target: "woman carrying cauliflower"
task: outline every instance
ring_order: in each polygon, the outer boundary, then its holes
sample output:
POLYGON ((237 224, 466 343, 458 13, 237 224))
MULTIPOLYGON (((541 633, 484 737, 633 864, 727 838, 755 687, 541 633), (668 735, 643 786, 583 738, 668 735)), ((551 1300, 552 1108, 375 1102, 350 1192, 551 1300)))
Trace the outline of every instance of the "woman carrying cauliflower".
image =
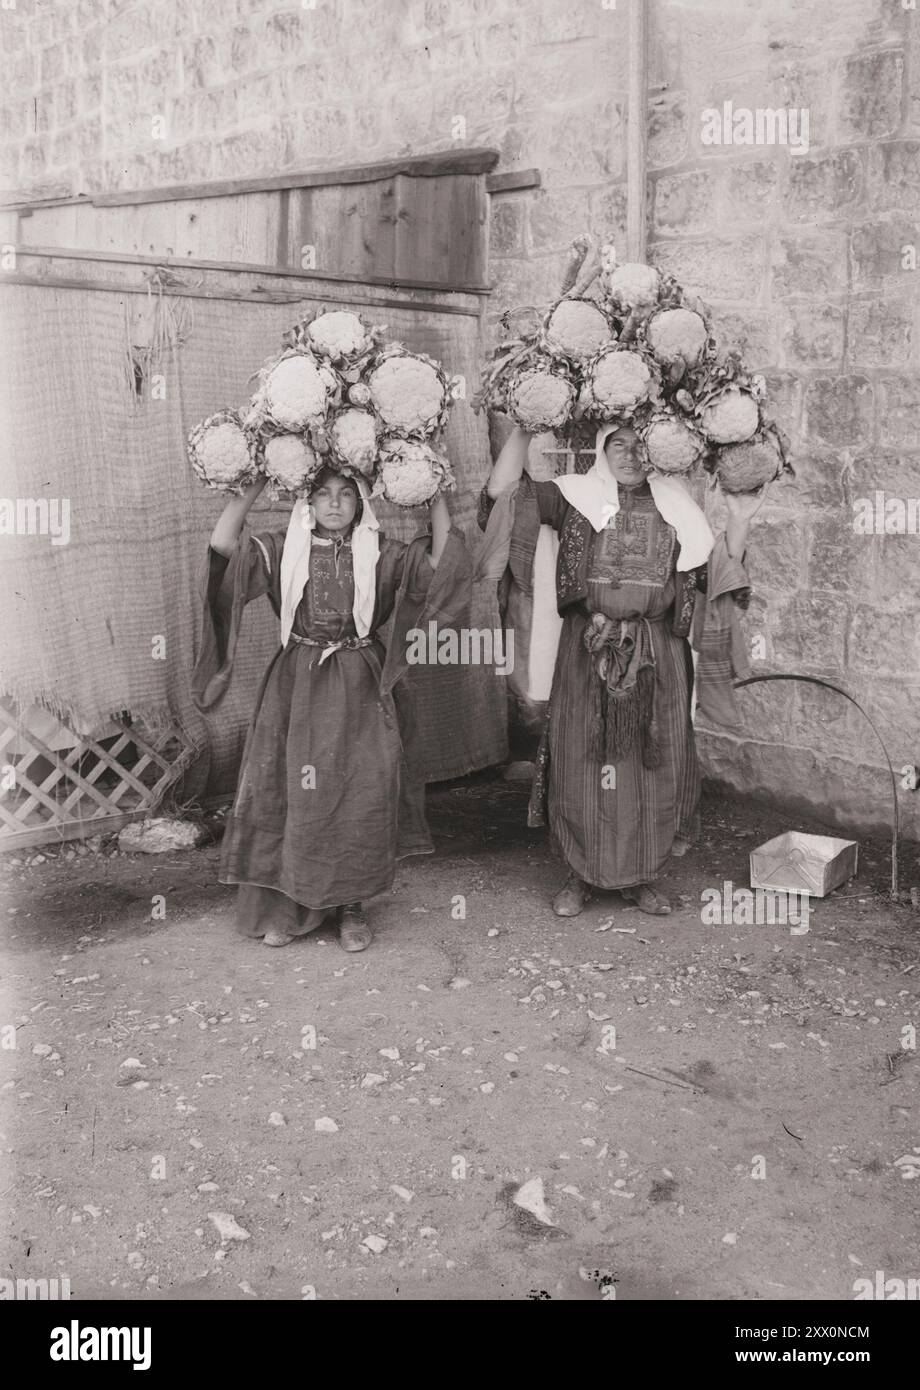
POLYGON ((452 528, 446 500, 440 495, 430 502, 431 534, 404 545, 381 534, 363 481, 327 467, 315 478, 306 500, 296 503, 287 529, 250 532, 245 516, 266 483, 263 477, 228 502, 211 534, 207 565, 201 650, 192 687, 199 709, 212 709, 228 687, 244 606, 265 593, 281 626, 281 644, 262 680, 244 751, 236 796, 223 841, 219 881, 238 885, 237 926, 242 933, 279 947, 316 929, 334 912, 344 950, 363 951, 373 938, 361 903, 391 887, 398 858, 433 851, 424 814, 424 786, 415 755, 414 723, 404 682, 407 630, 428 621, 455 622, 468 599, 469 563, 460 533, 452 528), (386 648, 377 631, 392 616, 392 633, 386 648))
POLYGON ((654 884, 673 852, 681 853, 695 833, 700 784, 691 717, 692 661, 689 635, 700 655, 696 696, 710 718, 731 720, 731 675, 744 667, 735 615, 737 602, 747 602, 748 580, 742 564, 750 521, 764 494, 725 495, 729 521, 717 538, 681 480, 650 471, 632 427, 613 423, 598 429, 595 462, 588 472, 535 483, 524 470, 531 435, 517 425, 501 451, 483 493, 481 523, 487 529, 484 553, 508 561, 516 576, 527 575, 541 525, 550 525, 559 535, 555 600, 563 620, 546 725, 539 750, 528 824, 546 825, 570 872, 552 905, 559 916, 580 914, 593 888, 616 889, 646 913, 668 914, 671 905, 654 884))

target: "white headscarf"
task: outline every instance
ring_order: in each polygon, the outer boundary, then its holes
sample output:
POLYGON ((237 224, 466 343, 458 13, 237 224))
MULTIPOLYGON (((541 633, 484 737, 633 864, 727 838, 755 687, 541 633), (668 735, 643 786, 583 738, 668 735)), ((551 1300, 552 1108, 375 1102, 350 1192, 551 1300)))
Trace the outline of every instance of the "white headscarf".
MULTIPOLYGON (((309 579, 312 536, 316 523, 314 508, 307 498, 294 504, 282 553, 280 572, 281 596, 281 646, 287 646, 296 612, 309 579)), ((361 519, 353 529, 351 538, 355 587, 353 605, 353 616, 358 636, 363 637, 368 635, 373 617, 376 595, 376 567, 379 554, 379 523, 372 509, 365 480, 360 475, 354 478, 363 504, 361 519)))
MULTIPOLYGON (((648 474, 648 481, 656 507, 663 519, 676 530, 679 545, 676 567, 678 571, 687 571, 704 564, 713 548, 715 539, 705 515, 690 494, 683 479, 653 471, 648 474)), ((602 455, 608 436, 622 427, 616 422, 602 424, 597 430, 594 465, 583 475, 564 475, 553 479, 567 501, 587 519, 597 532, 603 530, 620 509, 618 486, 602 455)))

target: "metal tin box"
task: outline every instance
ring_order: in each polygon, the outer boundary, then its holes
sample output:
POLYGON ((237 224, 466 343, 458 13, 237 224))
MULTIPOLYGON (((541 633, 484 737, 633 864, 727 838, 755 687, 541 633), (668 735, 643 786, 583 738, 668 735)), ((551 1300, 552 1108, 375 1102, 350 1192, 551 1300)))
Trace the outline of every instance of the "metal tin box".
POLYGON ((823 898, 857 872, 858 842, 835 837, 814 835, 790 830, 766 843, 750 853, 750 887, 808 894, 823 898))

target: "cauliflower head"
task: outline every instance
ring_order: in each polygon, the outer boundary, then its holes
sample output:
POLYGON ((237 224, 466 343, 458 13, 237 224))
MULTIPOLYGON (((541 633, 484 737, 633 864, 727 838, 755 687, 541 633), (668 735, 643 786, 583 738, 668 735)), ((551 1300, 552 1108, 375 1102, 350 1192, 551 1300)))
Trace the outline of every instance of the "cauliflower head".
POLYGON ((714 444, 726 444, 744 442, 754 435, 760 425, 760 413, 758 403, 750 393, 737 387, 729 387, 716 395, 701 411, 701 426, 707 438, 714 444))
POLYGON ((614 348, 602 350, 593 360, 588 369, 587 378, 593 404, 593 412, 604 418, 632 411, 649 397, 652 385, 652 376, 647 364, 639 354, 631 351, 614 348))
POLYGON ((209 486, 221 490, 234 491, 254 477, 256 470, 251 439, 244 430, 238 412, 223 410, 208 417, 191 431, 188 442, 188 455, 192 468, 200 479, 209 486))
POLYGON ((330 430, 330 442, 333 455, 341 466, 354 469, 369 477, 373 474, 377 453, 377 434, 375 417, 371 411, 357 407, 345 407, 337 413, 330 430))
POLYGON ((321 467, 321 461, 310 445, 301 435, 286 433, 272 436, 265 441, 263 452, 263 471, 278 489, 296 493, 305 491, 311 479, 321 467))
POLYGON ((699 458, 704 445, 696 431, 680 419, 670 415, 658 415, 652 419, 642 434, 649 463, 656 470, 663 473, 688 473, 699 458))
POLYGON ((449 464, 425 442, 395 438, 383 441, 380 450, 380 464, 374 492, 395 505, 403 507, 414 507, 428 502, 443 488, 452 486, 454 480, 449 464))
POLYGON ((669 365, 681 359, 690 367, 699 361, 706 345, 708 334, 706 325, 701 315, 692 310, 679 307, 660 311, 649 319, 646 332, 648 345, 656 360, 663 365, 669 365))
POLYGON ((367 381, 374 407, 387 430, 407 435, 429 434, 442 424, 448 404, 448 395, 444 376, 437 364, 420 354, 413 354, 401 349, 382 357, 369 373, 367 381))
POLYGON ((570 418, 575 399, 575 387, 566 375, 547 366, 535 366, 519 372, 510 383, 507 394, 508 412, 515 421, 527 430, 533 431, 559 428, 570 418))
POLYGON ((328 403, 328 382, 312 355, 296 352, 285 356, 267 371, 259 395, 263 415, 284 430, 297 432, 325 415, 328 403))
POLYGON ((783 469, 783 460, 779 448, 770 438, 731 444, 719 450, 715 471, 722 490, 729 493, 741 493, 754 491, 777 476, 783 469))
POLYGON ((542 342, 547 351, 580 362, 594 355, 600 348, 614 339, 614 332, 606 315, 594 301, 586 298, 574 297, 562 300, 552 308, 544 320, 542 342))
POLYGON ((615 267, 604 278, 604 284, 608 298, 619 310, 641 309, 651 307, 657 302, 661 281, 657 268, 641 263, 628 262, 615 267))
POLYGON ((371 346, 372 341, 360 316, 346 311, 332 311, 318 315, 306 328, 306 338, 309 345, 316 354, 333 362, 345 362, 361 355, 371 346))

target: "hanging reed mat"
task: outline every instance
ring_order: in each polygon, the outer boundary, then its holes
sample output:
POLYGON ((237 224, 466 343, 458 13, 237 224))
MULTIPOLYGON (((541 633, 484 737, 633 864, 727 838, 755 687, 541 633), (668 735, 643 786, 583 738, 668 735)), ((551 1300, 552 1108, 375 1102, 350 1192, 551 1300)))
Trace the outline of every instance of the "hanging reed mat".
MULTIPOLYGON (((70 538, 56 545, 47 534, 7 535, 0 547, 0 694, 24 709, 36 703, 95 744, 109 720, 127 710, 142 732, 172 730, 200 754, 182 778, 181 799, 232 792, 259 685, 279 642, 279 627, 265 596, 247 607, 231 685, 218 710, 205 717, 195 708, 190 687, 201 618, 199 592, 209 537, 226 499, 201 485, 188 464, 186 445, 189 428, 221 405, 245 402, 252 392, 251 372, 278 347, 284 330, 322 302, 311 298, 281 303, 196 297, 191 316, 169 301, 183 297, 183 289, 160 277, 135 298, 144 310, 126 321, 124 296, 108 288, 18 285, 0 286, 9 350, 0 387, 8 405, 4 497, 69 500, 70 538)), ((443 781, 502 761, 507 751, 503 683, 488 666, 418 667, 406 676, 414 692, 423 776, 443 781)), ((408 295, 406 303, 371 315, 411 349, 427 352, 470 380, 477 373, 479 319, 433 306, 422 311, 408 295)), ((459 482, 450 504, 455 524, 475 538, 475 500, 489 467, 484 424, 459 402, 449 421, 447 443, 459 482)), ((408 541, 429 522, 426 509, 409 512, 380 501, 377 508, 382 527, 395 540, 408 541)), ((248 517, 253 531, 287 529, 291 507, 261 498, 248 517)), ((493 585, 477 585, 469 626, 493 631, 499 624, 493 585)), ((393 295, 382 288, 354 287, 362 301, 393 295)))
POLYGON ((891 783, 892 795, 891 883, 891 897, 894 902, 899 899, 898 852, 899 828, 899 812, 897 794, 897 784, 892 764, 879 730, 871 718, 855 698, 839 686, 827 680, 807 675, 788 673, 772 673, 748 678, 734 682, 735 689, 762 682, 783 681, 798 681, 815 685, 834 691, 844 697, 863 715, 875 734, 881 747, 887 765, 891 783))
POLYGON ((69 749, 57 751, 31 729, 28 720, 11 699, 0 699, 0 759, 4 763, 0 784, 0 849, 6 850, 107 832, 148 814, 158 806, 168 787, 177 781, 196 755, 194 745, 174 729, 144 732, 118 719, 109 722, 118 732, 98 740, 78 735, 62 720, 56 717, 57 733, 63 731, 77 741, 69 749))

